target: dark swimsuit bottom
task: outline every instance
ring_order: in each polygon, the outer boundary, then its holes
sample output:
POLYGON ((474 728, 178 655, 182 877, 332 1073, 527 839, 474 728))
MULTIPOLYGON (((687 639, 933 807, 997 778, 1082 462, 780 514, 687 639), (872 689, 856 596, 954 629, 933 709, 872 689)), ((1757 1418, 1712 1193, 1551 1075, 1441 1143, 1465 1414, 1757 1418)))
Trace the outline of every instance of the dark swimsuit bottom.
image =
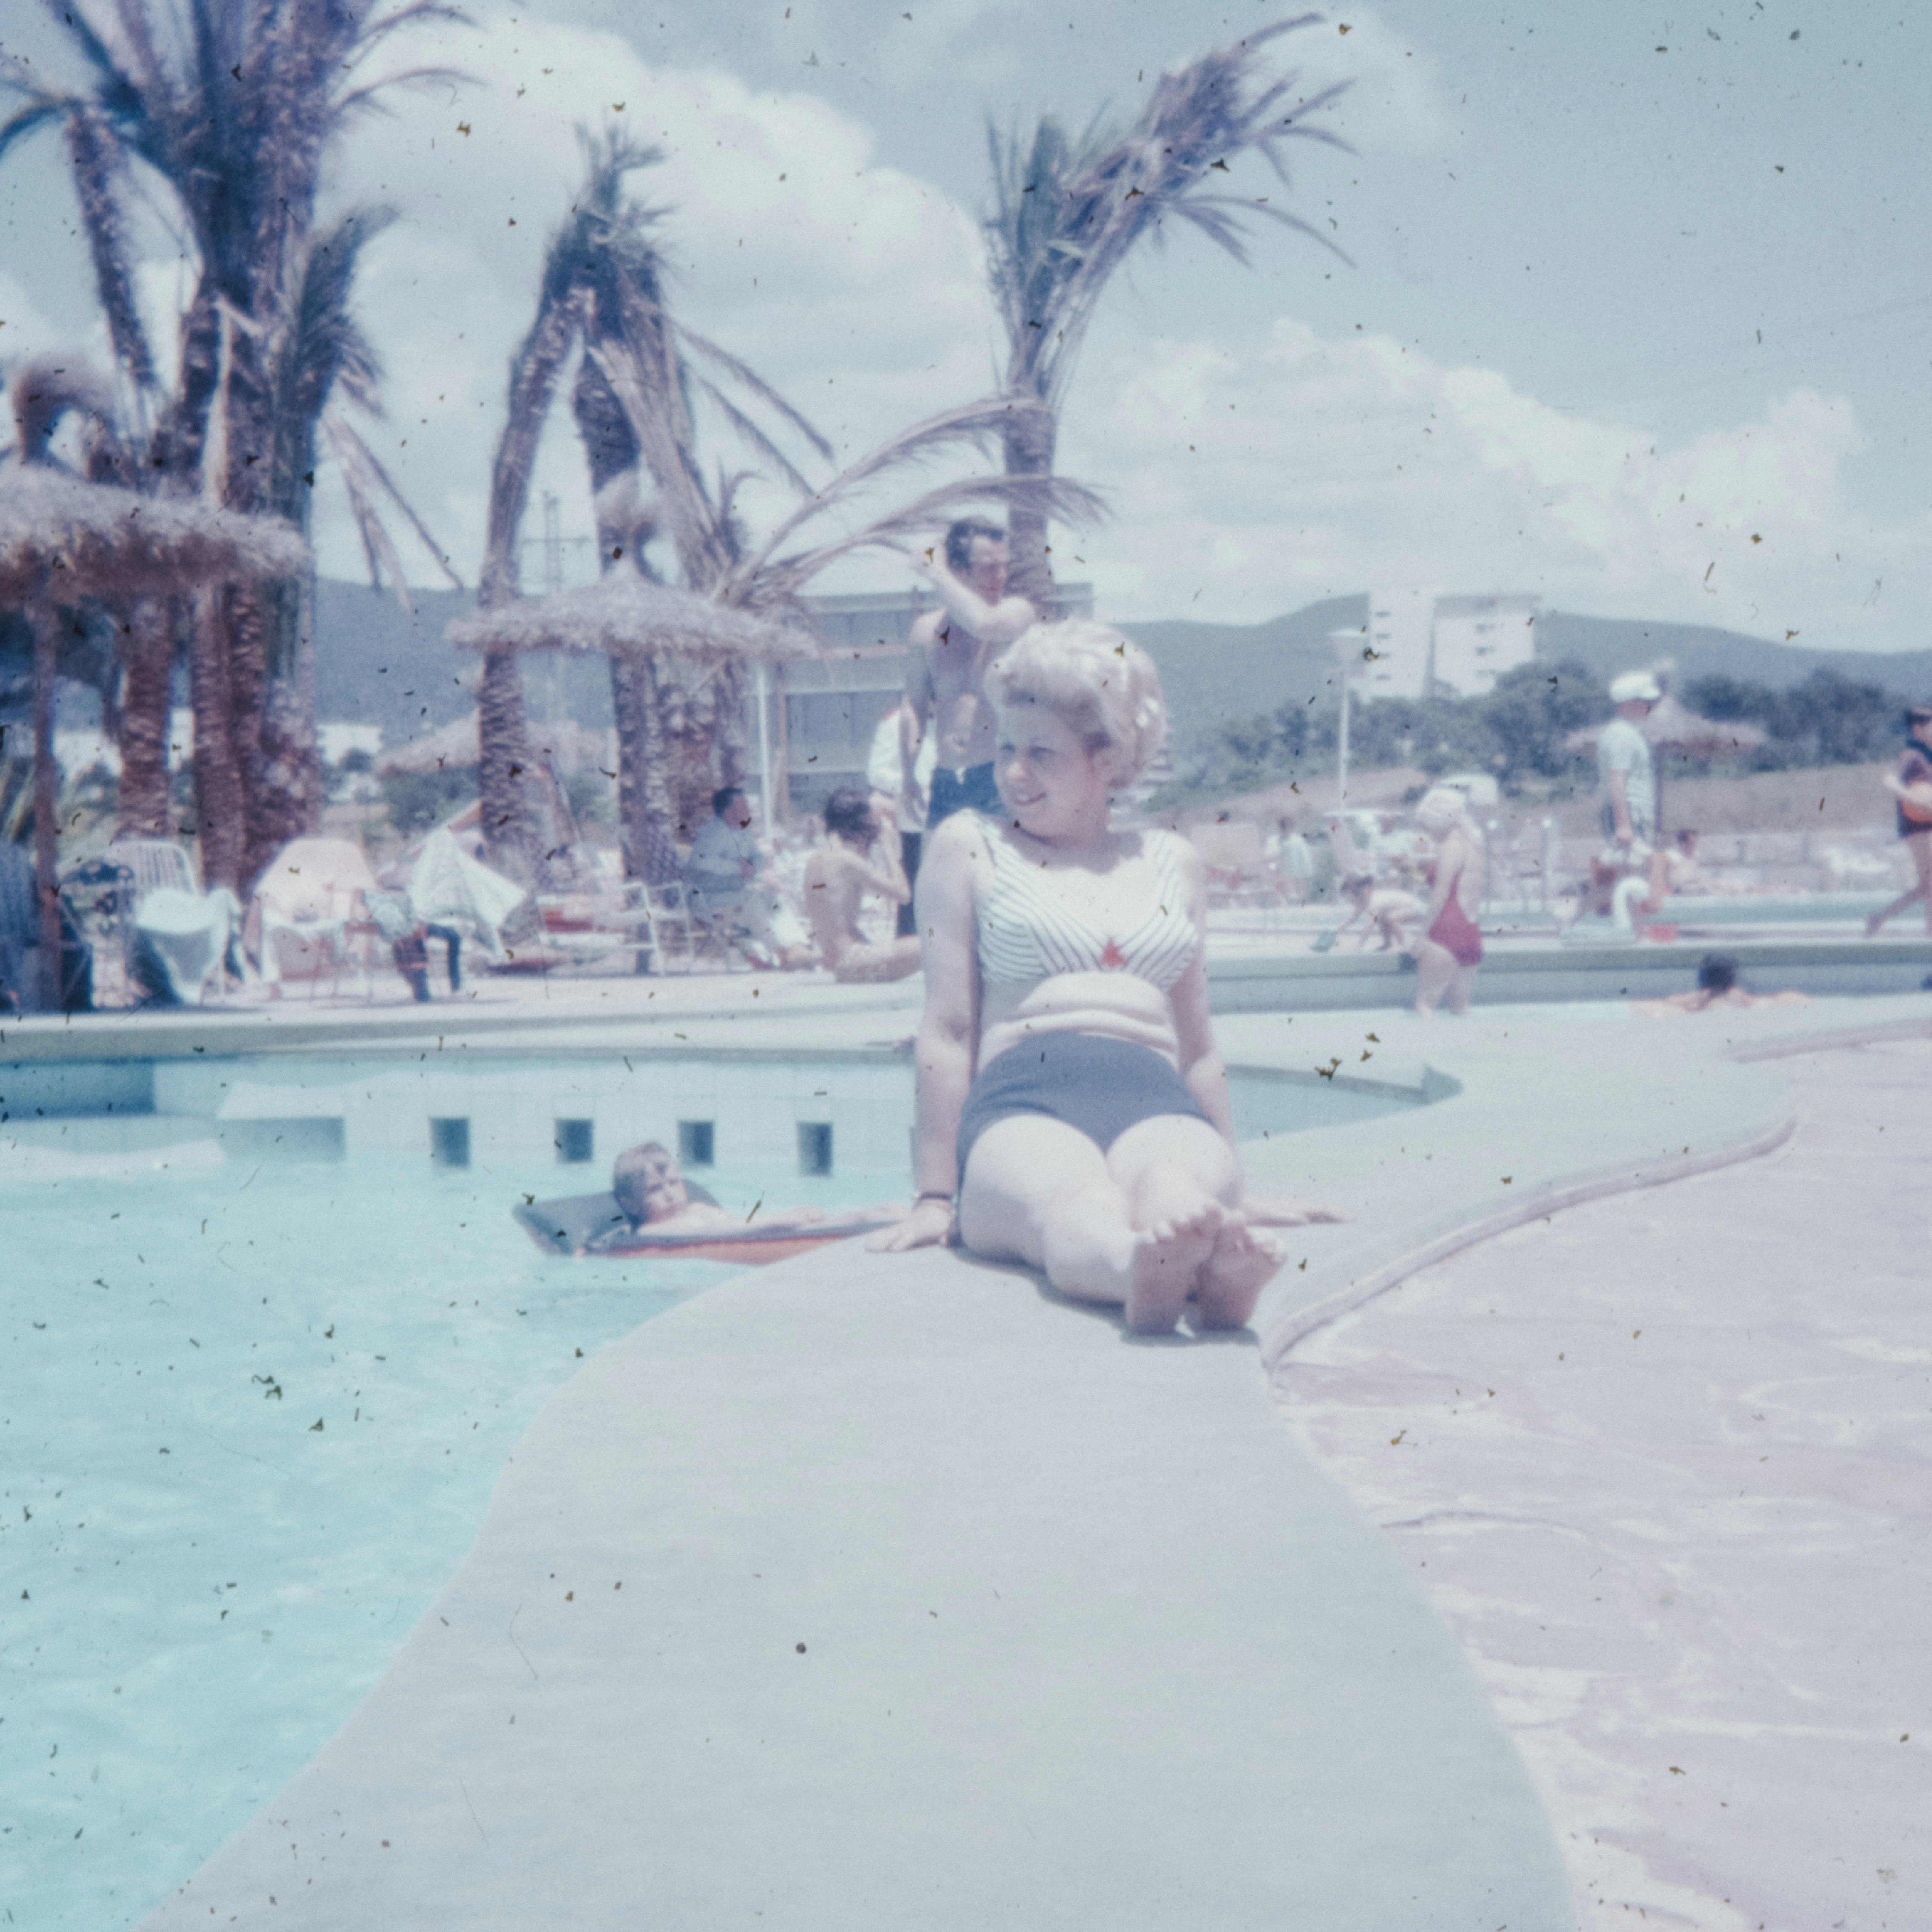
POLYGON ((1104 1153, 1128 1127, 1155 1116, 1175 1114, 1207 1120, 1208 1116, 1175 1067, 1151 1048, 1102 1036, 1070 1031, 1047 1034, 1001 1053, 982 1068, 974 1082, 961 1114, 957 1138, 958 1165, 962 1180, 973 1146, 979 1136, 995 1122, 1018 1114, 1040 1115, 1063 1121, 1090 1138, 1104 1153))

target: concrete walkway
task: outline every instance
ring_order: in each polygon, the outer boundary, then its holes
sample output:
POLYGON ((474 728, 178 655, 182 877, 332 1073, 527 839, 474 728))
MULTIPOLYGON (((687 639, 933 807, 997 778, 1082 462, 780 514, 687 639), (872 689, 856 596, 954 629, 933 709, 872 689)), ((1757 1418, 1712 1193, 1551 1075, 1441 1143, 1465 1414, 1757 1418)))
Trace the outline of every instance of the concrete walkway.
POLYGON ((1836 1926, 1863 1931, 1932 1924, 1932 1040, 1916 1039, 1787 1061, 1798 1130, 1776 1154, 1648 1194, 1599 1200, 1465 1252, 1302 1341, 1277 1370, 1289 1414, 1322 1461, 1375 1517, 1470 1655, 1508 1718, 1558 1829, 1586 1927, 1659 1922, 1722 1932, 1836 1926))
MULTIPOLYGON (((885 1261, 842 1247, 741 1278, 642 1328, 580 1372, 518 1447, 470 1556, 350 1724, 148 1925, 916 1928, 1433 1928, 1549 1932, 1575 1924, 1558 1845, 1501 1718, 1400 1554, 1315 1465, 1281 1420, 1252 1342, 1129 1343, 1112 1322, 1054 1303, 1028 1278, 940 1252, 885 1261)), ((1222 1029, 1230 1060, 1315 1078, 1446 1072, 1462 1091, 1432 1108, 1247 1148, 1256 1184, 1328 1195, 1356 1217, 1344 1228, 1307 1230, 1257 1322, 1264 1359, 1469 1240, 1592 1192, 1640 1186, 1779 1144, 1793 1118, 1778 1062, 1736 1059, 1830 1030, 1925 1030, 1925 1002, 1900 998, 1648 1026, 1625 1019, 1495 1007, 1461 1024, 1389 1013, 1240 1016, 1222 1029)), ((684 1052, 712 1041, 824 1049, 909 1034, 912 1000, 749 1002, 674 1018, 684 1052)), ((613 1052, 664 1050, 674 1015, 572 1016, 613 1052)), ((532 1029, 532 1050, 554 1051, 565 1029, 532 1029)))

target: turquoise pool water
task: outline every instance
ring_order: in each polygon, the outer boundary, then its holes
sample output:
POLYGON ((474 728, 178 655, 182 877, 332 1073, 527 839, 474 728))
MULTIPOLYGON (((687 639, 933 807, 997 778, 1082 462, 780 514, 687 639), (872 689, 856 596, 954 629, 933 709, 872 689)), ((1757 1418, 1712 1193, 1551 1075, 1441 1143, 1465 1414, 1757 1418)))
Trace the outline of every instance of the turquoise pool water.
MULTIPOLYGON (((505 1458, 550 1394, 608 1342, 734 1270, 707 1262, 581 1262, 544 1257, 506 1216, 519 1192, 562 1192, 560 1169, 412 1172, 357 1162, 226 1167, 205 1177, 0 1187, 0 1324, 8 1362, 0 1388, 0 1922, 26 1928, 129 1925, 188 1876, 338 1729, 467 1550, 505 1458)), ((903 1193, 903 1177, 850 1171, 827 1180, 748 1168, 706 1177, 722 1202, 748 1210, 756 1198, 848 1204, 903 1193)))
MULTIPOLYGON (((0 1090, 53 1116, 0 1132, 0 1923, 24 1928, 128 1926, 188 1876, 339 1729, 469 1548, 504 1460, 550 1394, 610 1341, 736 1270, 709 1262, 578 1262, 542 1256, 508 1217, 512 1202, 594 1189, 614 1148, 690 1117, 713 1123, 723 1166, 701 1174, 728 1208, 810 1201, 830 1207, 904 1198, 912 1078, 904 1064, 676 1066, 636 1071, 608 1059, 544 1064, 479 1056, 459 1069, 308 1058, 194 1064, 194 1112, 149 1113, 157 1082, 134 1065, 73 1065, 58 1078, 1 1068, 0 1090), (466 1169, 431 1164, 430 1119, 472 1119, 481 1160, 466 1169), (797 1123, 821 1116, 837 1127, 835 1172, 802 1174, 797 1123), (559 1166, 553 1130, 573 1118, 595 1123, 596 1165, 559 1166), (326 1146, 344 1159, 290 1160, 326 1146)), ((1244 1138, 1344 1124, 1416 1103, 1401 1094, 1238 1072, 1234 1112, 1244 1138)))

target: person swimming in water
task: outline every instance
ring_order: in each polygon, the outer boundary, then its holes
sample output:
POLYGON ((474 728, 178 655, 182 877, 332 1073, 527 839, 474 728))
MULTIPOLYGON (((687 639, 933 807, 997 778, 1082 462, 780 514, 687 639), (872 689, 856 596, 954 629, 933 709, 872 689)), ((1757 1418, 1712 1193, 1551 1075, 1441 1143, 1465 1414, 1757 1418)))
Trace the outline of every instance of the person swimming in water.
POLYGON ((1122 1306, 1131 1330, 1171 1330, 1191 1300, 1202 1327, 1242 1326, 1284 1256, 1265 1228, 1341 1218, 1318 1204, 1249 1197, 1234 1147, 1228 1081, 1210 1022, 1204 956, 1205 876, 1192 846, 1173 832, 1114 830, 1108 796, 1143 770, 1165 735, 1166 711, 1152 660, 1116 630, 1074 620, 1030 628, 992 665, 986 682, 998 719, 994 769, 1001 813, 961 811, 930 836, 916 890, 926 998, 917 1040, 917 1198, 910 1216, 868 1244, 895 1252, 958 1238, 977 1254, 1038 1268, 1063 1294, 1122 1306))

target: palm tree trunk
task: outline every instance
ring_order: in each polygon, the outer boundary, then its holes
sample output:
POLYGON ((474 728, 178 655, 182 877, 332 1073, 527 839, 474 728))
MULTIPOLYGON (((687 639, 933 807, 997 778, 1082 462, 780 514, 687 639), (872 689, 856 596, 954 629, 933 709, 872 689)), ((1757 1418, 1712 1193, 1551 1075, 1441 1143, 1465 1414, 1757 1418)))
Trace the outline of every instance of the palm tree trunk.
POLYGON ((33 699, 34 743, 34 846, 36 893, 39 910, 38 1003, 42 1011, 55 1012, 59 1006, 61 929, 57 872, 57 846, 59 782, 55 755, 53 724, 56 657, 56 613, 50 605, 37 602, 28 611, 34 642, 33 699))
POLYGON ((522 773, 529 767, 520 661, 514 652, 486 652, 479 697, 479 785, 482 832, 490 864, 520 884, 529 884, 533 878, 532 849, 522 773))
POLYGON ((666 778, 661 706, 654 666, 650 661, 614 653, 610 660, 613 698, 620 746, 619 814, 626 876, 656 886, 675 881, 681 874, 671 830, 673 812, 666 778))
POLYGON ((122 767, 118 802, 117 837, 169 838, 174 836, 167 747, 175 652, 174 610, 170 601, 158 598, 141 600, 131 612, 118 736, 122 767))
MULTIPOLYGON (((1051 563, 1047 518, 1042 510, 1015 503, 1009 512, 1010 590, 1027 598, 1044 620, 1058 616, 1058 597, 1051 563)), ((1057 442, 1057 416, 1046 409, 1015 413, 1003 436, 1004 471, 1008 476, 1052 475, 1057 442)))
POLYGON ((322 774, 314 723, 313 660, 305 649, 307 585, 277 584, 256 594, 254 604, 264 628, 279 645, 268 657, 244 868, 249 878, 257 878, 284 844, 320 829, 322 774))
POLYGON ((232 703, 228 596, 218 589, 196 592, 190 662, 190 698, 194 718, 194 775, 196 818, 204 883, 240 890, 242 884, 246 830, 242 784, 232 734, 232 703))

